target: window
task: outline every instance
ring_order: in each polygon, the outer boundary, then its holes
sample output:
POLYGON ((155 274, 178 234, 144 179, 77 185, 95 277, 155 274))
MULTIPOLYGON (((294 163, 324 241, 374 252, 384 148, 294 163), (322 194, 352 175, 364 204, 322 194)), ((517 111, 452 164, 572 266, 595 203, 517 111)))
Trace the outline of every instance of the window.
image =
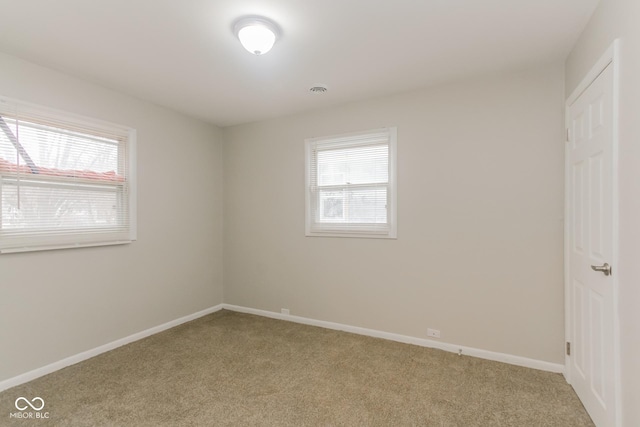
POLYGON ((97 121, 0 97, 0 253, 125 243, 135 240, 135 187, 134 183, 135 131, 124 127, 97 121))
POLYGON ((396 238, 396 188, 395 169, 396 147, 396 127, 344 135, 310 139, 306 140, 306 236, 363 237, 396 238))

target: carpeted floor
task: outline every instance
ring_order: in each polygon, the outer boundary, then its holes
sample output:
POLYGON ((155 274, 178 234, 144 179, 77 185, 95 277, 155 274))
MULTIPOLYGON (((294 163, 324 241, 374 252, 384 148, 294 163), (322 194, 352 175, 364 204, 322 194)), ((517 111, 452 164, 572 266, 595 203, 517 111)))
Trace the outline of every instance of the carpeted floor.
POLYGON ((574 393, 561 375, 508 365, 431 349, 228 311, 221 311, 120 348, 22 385, 0 393, 0 425, 111 426, 377 426, 592 426, 592 422, 574 393), (43 398, 50 418, 34 420, 9 418, 9 414, 17 412, 14 403, 19 396, 43 398))

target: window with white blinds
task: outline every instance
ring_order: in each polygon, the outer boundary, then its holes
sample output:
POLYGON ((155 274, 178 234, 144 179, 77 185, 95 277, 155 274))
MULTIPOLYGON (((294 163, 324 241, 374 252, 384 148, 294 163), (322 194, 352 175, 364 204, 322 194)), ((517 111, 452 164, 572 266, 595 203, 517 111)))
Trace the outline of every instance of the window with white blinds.
POLYGON ((396 181, 395 177, 396 137, 396 127, 351 134, 311 139, 306 140, 306 236, 363 237, 396 238, 396 181))
POLYGON ((0 97, 0 253, 126 243, 135 240, 135 183, 134 178, 135 130, 0 97))

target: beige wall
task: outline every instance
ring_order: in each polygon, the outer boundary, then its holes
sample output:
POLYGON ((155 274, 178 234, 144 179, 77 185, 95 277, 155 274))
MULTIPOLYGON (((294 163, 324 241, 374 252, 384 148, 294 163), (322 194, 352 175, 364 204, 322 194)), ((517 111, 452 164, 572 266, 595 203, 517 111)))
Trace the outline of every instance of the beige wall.
POLYGON ((640 252, 638 244, 640 240, 640 122, 640 0, 602 0, 590 22, 566 62, 566 94, 570 94, 615 38, 620 38, 621 48, 619 161, 620 231, 619 266, 613 266, 619 281, 619 315, 621 338, 622 420, 623 426, 640 426, 640 406, 638 402, 640 391, 640 252))
POLYGON ((289 307, 291 314, 424 338, 428 326, 442 330, 442 341, 556 363, 563 363, 563 90, 564 70, 562 64, 553 64, 529 71, 472 80, 447 86, 232 128, 224 129, 225 206, 225 302, 274 312, 289 307), (371 129, 386 126, 398 126, 398 240, 304 237, 304 138, 371 129))
POLYGON ((222 302, 222 150, 220 131, 214 127, 158 107, 0 53, 0 94, 136 128, 138 137, 138 241, 131 245, 0 255, 0 381, 143 330, 207 308, 222 302))

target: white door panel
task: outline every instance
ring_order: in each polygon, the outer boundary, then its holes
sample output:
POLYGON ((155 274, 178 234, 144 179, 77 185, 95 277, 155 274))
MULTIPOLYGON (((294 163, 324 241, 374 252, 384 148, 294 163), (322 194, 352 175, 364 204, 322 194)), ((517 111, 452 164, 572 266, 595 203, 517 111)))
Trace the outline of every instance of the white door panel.
POLYGON ((569 173, 569 248, 570 312, 570 340, 572 347, 569 366, 571 383, 597 426, 615 426, 614 347, 614 293, 612 276, 593 270, 592 266, 611 264, 613 255, 613 72, 610 64, 569 108, 570 139, 567 149, 569 173))

